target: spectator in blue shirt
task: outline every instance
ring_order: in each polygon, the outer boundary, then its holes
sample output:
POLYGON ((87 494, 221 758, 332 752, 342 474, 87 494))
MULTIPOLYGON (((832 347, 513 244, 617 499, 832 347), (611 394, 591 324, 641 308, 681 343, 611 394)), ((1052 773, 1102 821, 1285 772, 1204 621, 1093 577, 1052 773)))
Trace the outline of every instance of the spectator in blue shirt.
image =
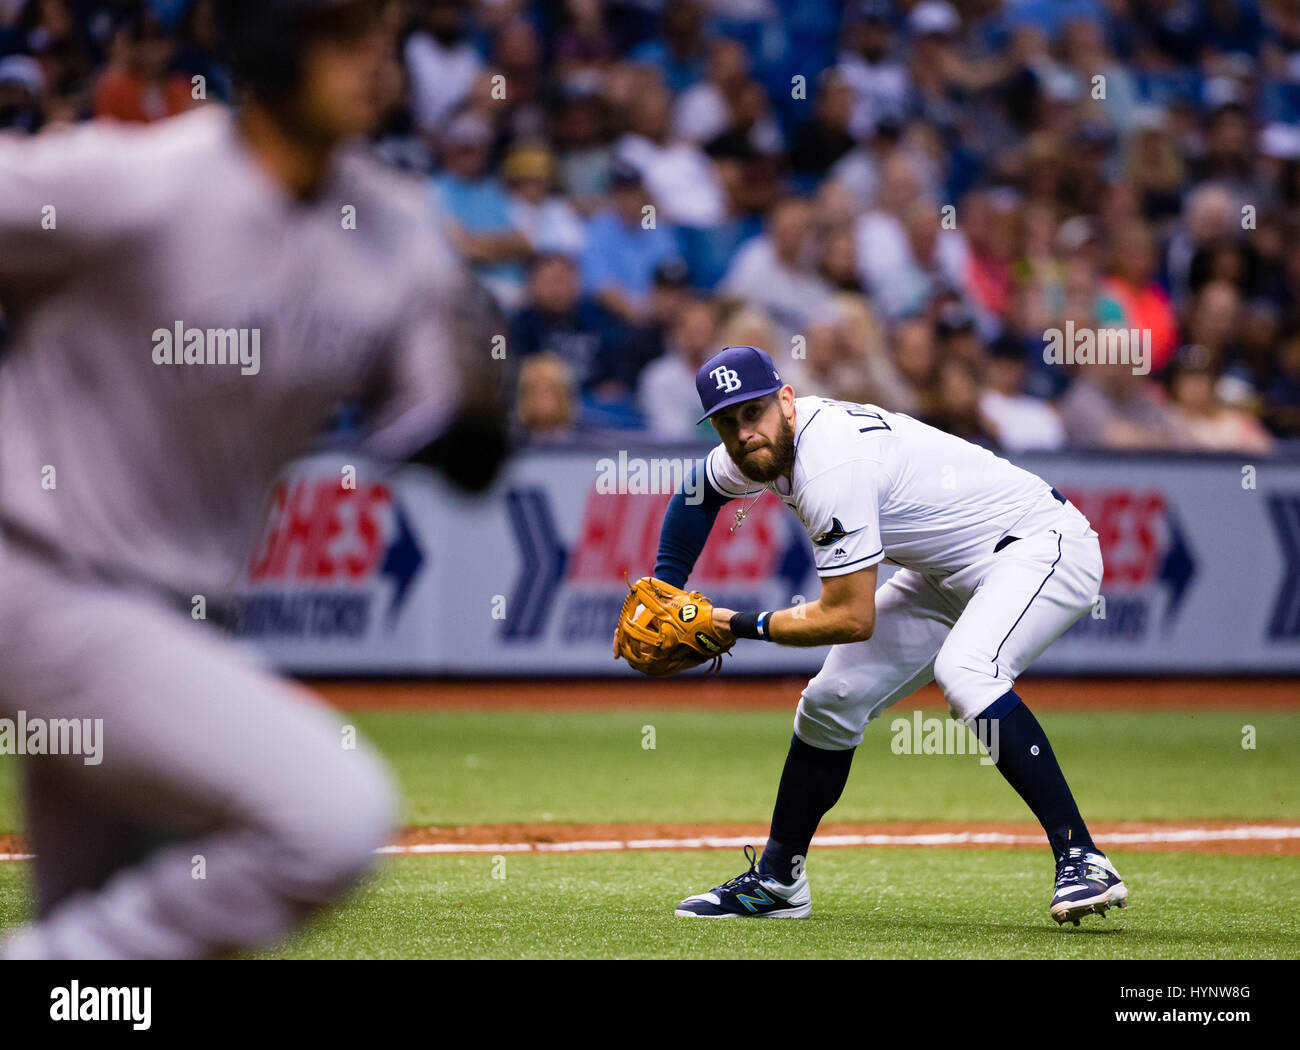
POLYGON ((652 228, 643 228, 644 207, 650 203, 638 170, 623 162, 616 162, 611 171, 611 208, 594 216, 587 224, 587 244, 581 260, 583 291, 606 309, 629 324, 643 323, 646 319, 656 267, 678 253, 673 231, 658 223, 652 228))
POLYGON ((532 252, 532 245, 513 220, 510 197, 503 183, 488 171, 489 149, 492 133, 486 121, 474 114, 464 114, 451 124, 444 137, 444 171, 433 177, 433 189, 452 244, 467 258, 504 310, 515 309, 521 301, 526 273, 524 262, 532 252))

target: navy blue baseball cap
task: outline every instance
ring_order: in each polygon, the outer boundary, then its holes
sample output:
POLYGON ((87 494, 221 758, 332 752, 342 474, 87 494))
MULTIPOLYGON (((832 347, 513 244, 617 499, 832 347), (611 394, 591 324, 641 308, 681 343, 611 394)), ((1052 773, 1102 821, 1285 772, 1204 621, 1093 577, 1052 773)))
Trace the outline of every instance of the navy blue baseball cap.
POLYGON ((771 394, 782 388, 783 382, 769 355, 761 349, 751 346, 728 346, 707 360, 697 371, 696 386, 704 413, 697 422, 702 422, 719 410, 735 404, 771 394))

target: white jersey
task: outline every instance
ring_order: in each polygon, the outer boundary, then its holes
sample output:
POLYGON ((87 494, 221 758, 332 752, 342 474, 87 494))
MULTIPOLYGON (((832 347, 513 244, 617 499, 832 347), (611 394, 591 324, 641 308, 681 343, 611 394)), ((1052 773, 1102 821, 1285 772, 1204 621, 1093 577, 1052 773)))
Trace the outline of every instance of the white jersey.
POLYGON ((782 477, 764 486, 743 476, 721 443, 706 458, 706 472, 711 485, 723 495, 736 500, 770 489, 797 514, 813 543, 816 568, 822 578, 857 572, 883 560, 927 574, 946 576, 990 556, 1000 538, 1032 533, 1058 516, 1062 507, 1045 481, 982 448, 904 415, 875 407, 810 396, 796 399, 795 460, 791 484, 782 477))
POLYGON ((218 593, 234 579, 253 542, 266 492, 285 461, 303 450, 343 400, 366 403, 375 423, 371 452, 399 460, 438 435, 462 394, 453 359, 452 314, 461 310, 460 264, 441 240, 421 186, 357 153, 344 154, 314 201, 296 201, 264 173, 238 137, 225 108, 213 106, 143 129, 97 124, 0 144, 0 300, 14 321, 15 340, 0 364, 0 526, 38 540, 70 564, 148 581, 173 591, 218 593))

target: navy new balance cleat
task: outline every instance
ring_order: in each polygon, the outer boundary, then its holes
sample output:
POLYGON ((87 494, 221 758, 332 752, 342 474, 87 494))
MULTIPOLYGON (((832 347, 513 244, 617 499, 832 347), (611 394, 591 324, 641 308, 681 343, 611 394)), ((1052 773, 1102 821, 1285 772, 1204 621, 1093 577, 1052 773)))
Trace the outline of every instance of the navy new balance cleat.
POLYGON ((1103 854, 1073 846, 1058 858, 1055 889, 1051 907, 1051 916, 1060 924, 1070 921, 1078 927, 1080 918, 1088 914, 1104 915, 1110 906, 1126 908, 1128 892, 1115 868, 1103 854))
POLYGON ((808 916, 811 910, 811 895, 807 876, 803 875, 793 884, 784 884, 760 874, 756 866, 757 854, 752 846, 747 845, 744 850, 751 867, 748 871, 705 893, 686 898, 678 905, 675 915, 686 917, 756 917, 799 918, 808 916))

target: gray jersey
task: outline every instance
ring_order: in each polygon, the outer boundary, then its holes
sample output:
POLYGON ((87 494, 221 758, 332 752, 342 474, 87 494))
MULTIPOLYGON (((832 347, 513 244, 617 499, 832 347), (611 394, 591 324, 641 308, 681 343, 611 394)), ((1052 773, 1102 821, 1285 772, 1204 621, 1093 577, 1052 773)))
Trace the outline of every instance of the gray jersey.
POLYGON ((437 231, 421 187, 354 153, 341 158, 322 193, 309 204, 296 200, 265 174, 236 134, 228 110, 210 107, 146 129, 93 125, 0 144, 0 300, 14 321, 15 342, 0 363, 0 524, 38 539, 72 564, 140 579, 182 594, 220 594, 231 584, 253 543, 266 493, 280 467, 318 435, 341 400, 361 400, 374 407, 370 451, 390 460, 407 456, 440 433, 461 395, 452 349, 452 316, 464 301, 463 271, 437 231))

